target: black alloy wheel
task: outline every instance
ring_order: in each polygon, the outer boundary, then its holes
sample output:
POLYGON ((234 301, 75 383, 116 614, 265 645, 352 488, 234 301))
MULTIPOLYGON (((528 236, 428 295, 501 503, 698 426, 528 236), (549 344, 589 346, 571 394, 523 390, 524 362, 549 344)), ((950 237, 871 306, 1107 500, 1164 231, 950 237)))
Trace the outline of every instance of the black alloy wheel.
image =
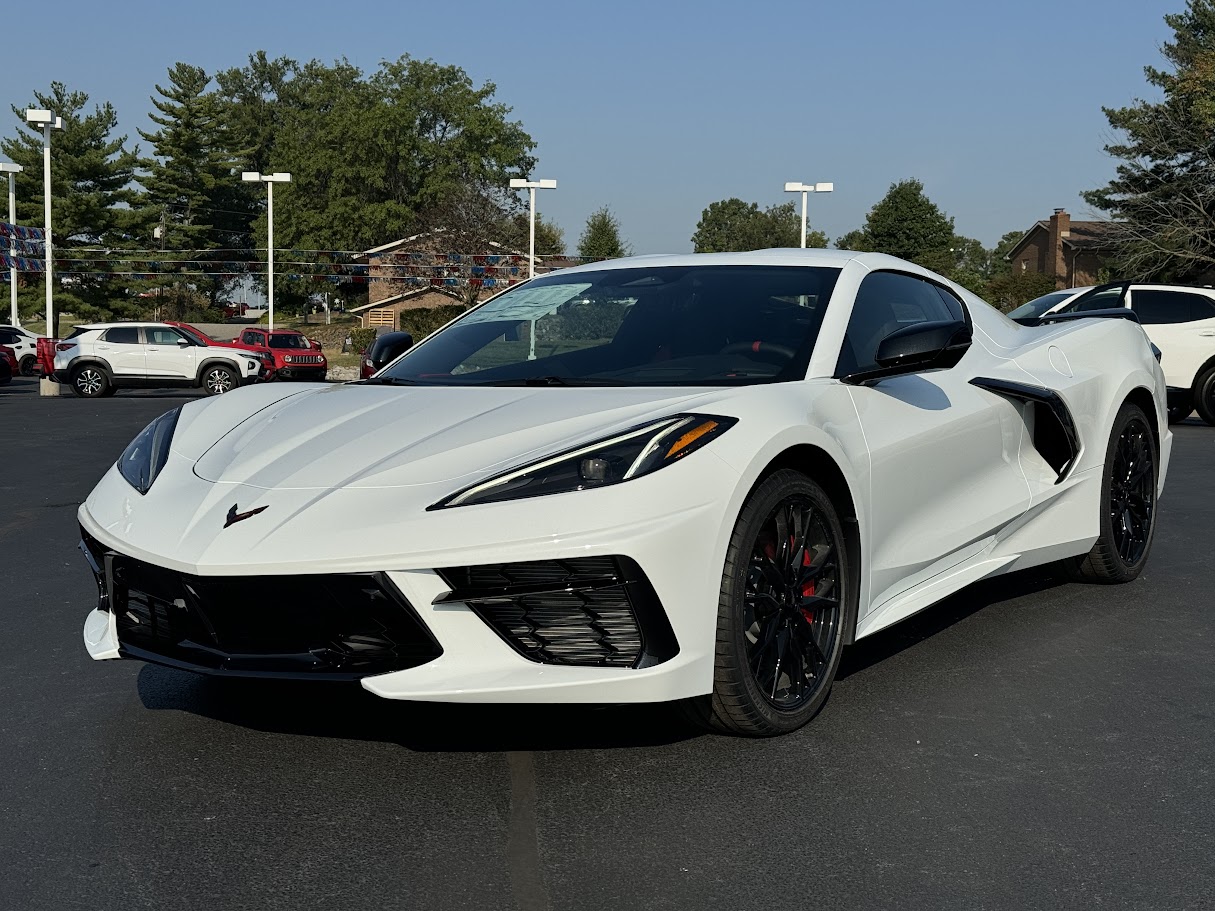
POLYGON ((24 355, 19 362, 19 371, 21 376, 26 377, 34 376, 37 359, 34 355, 24 355))
POLYGON ((104 395, 111 384, 105 372, 100 368, 91 364, 87 364, 78 368, 73 372, 71 385, 74 393, 81 397, 100 397, 104 395))
POLYGON ((1080 581, 1111 584, 1130 582, 1142 572, 1148 558, 1154 534, 1159 469, 1156 438, 1146 415, 1138 406, 1128 402, 1123 404, 1112 426, 1103 473, 1099 536, 1088 554, 1065 562, 1064 566, 1072 577, 1080 581))
POLYGON ((769 736, 792 731, 808 722, 825 703, 838 666, 845 638, 844 621, 849 596, 848 557, 841 523, 835 505, 820 487, 800 472, 780 469, 761 482, 749 496, 736 523, 727 553, 719 605, 712 694, 684 703, 692 719, 713 729, 750 736, 769 736))
POLYGON ((1125 566, 1133 566, 1141 560, 1149 544, 1155 506, 1155 489, 1156 483, 1155 460, 1150 430, 1142 420, 1135 418, 1124 426, 1115 446, 1109 495, 1110 517, 1117 554, 1125 566))
POLYGON ((230 391, 238 385, 233 371, 229 368, 221 366, 209 367, 204 375, 203 388, 208 395, 219 395, 230 391))

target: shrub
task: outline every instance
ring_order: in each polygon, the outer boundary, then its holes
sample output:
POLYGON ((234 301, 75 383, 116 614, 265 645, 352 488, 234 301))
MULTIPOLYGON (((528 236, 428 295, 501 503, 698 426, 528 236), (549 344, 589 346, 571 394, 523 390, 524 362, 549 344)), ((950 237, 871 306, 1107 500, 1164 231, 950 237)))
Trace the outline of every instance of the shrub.
POLYGON ((351 339, 351 350, 356 353, 360 353, 366 350, 376 338, 377 332, 375 328, 360 328, 351 329, 349 334, 351 339))
POLYGON ((399 328, 403 331, 409 332, 416 343, 464 312, 467 308, 457 304, 403 311, 399 315, 399 328))

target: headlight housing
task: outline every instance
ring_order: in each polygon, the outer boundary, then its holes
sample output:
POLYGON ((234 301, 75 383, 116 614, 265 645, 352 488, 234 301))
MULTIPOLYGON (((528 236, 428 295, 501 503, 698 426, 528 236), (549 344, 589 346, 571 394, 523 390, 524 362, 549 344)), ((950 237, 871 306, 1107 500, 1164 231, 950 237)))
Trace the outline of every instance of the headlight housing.
POLYGON ((497 502, 614 485, 654 472, 685 457, 708 443, 737 423, 737 418, 700 414, 680 414, 643 424, 619 434, 511 470, 465 489, 433 505, 432 509, 497 502))
POLYGON ((157 417, 127 446, 116 464, 120 473, 128 483, 142 495, 146 494, 167 461, 171 442, 181 409, 180 407, 157 417))

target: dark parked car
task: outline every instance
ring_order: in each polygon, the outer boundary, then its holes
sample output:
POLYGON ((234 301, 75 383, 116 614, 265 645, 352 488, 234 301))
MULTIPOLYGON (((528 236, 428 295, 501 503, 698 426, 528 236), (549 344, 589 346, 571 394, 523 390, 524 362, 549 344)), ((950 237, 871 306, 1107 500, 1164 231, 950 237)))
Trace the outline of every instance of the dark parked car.
POLYGON ((12 349, 6 346, 0 345, 0 386, 9 384, 14 374, 18 372, 18 362, 12 349))
POLYGON ((360 379, 367 379, 391 361, 411 347, 413 343, 412 335, 407 332, 390 332, 378 336, 364 351, 360 367, 360 379))

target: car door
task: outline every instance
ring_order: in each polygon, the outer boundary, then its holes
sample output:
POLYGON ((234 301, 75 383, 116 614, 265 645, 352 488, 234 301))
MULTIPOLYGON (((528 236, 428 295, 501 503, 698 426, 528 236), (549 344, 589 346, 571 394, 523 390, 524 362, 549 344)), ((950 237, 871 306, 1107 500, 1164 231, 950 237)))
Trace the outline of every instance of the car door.
POLYGON ((1199 369, 1215 355, 1215 299, 1198 291, 1185 291, 1132 285, 1130 292, 1132 307, 1149 338, 1162 352, 1161 363, 1169 387, 1190 388, 1199 369))
MULTIPOLYGON (((957 365, 950 369, 895 376, 848 387, 869 449, 871 510, 867 555, 871 581, 870 613, 901 593, 985 549, 994 533, 1023 514, 1030 504, 1029 488, 1017 458, 1020 436, 1018 411, 1007 402, 968 383, 987 353, 974 344, 957 365)), ((892 332, 918 321, 967 319, 963 305, 949 290, 912 275, 896 272, 872 272, 860 284, 841 349, 837 377, 875 366, 877 344, 892 332)))
POLYGON ((143 378, 146 374, 145 351, 139 327, 130 326, 108 328, 101 336, 94 347, 97 354, 108 363, 114 376, 121 377, 143 378))
POLYGON ((196 373, 197 355, 198 348, 187 339, 185 335, 170 327, 151 326, 144 329, 147 340, 146 353, 146 373, 151 378, 162 377, 168 379, 193 379, 196 373))

